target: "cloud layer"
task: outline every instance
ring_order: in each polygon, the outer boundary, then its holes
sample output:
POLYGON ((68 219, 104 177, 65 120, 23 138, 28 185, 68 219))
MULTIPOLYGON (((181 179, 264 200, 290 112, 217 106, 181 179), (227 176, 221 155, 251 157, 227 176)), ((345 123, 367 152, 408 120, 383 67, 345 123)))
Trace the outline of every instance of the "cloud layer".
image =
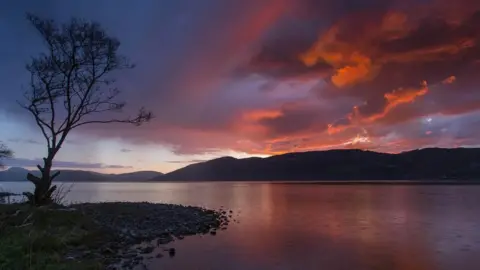
MULTIPOLYGON (((231 150, 253 154, 268 154, 336 148, 361 148, 392 152, 427 146, 474 146, 479 144, 478 111, 480 107, 479 79, 480 63, 480 3, 476 1, 417 0, 397 1, 393 0, 341 1, 288 0, 238 1, 181 1, 175 5, 170 1, 145 2, 134 8, 122 2, 117 10, 106 15, 107 6, 101 5, 91 14, 88 4, 56 4, 63 14, 37 8, 43 15, 61 19, 67 14, 100 21, 123 41, 124 53, 131 56, 137 64, 137 69, 121 77, 119 85, 132 108, 142 105, 152 108, 157 118, 149 125, 136 129, 124 126, 90 126, 81 130, 83 135, 120 138, 135 143, 155 143, 167 145, 177 154, 199 154, 231 150), (137 31, 121 31, 128 27, 137 31)), ((13 40, 31 39, 26 26, 13 40)), ((19 6, 9 17, 12 25, 23 8, 19 6)), ((23 52, 42 50, 38 42, 23 52)))

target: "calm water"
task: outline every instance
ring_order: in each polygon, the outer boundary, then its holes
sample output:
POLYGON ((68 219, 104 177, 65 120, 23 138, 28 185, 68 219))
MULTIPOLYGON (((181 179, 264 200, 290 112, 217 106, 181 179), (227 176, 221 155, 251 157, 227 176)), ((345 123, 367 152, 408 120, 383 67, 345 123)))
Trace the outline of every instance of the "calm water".
MULTIPOLYGON (((217 183, 134 183, 76 183, 67 199, 74 201, 143 201, 177 203, 218 208, 222 206, 234 210, 240 223, 231 225, 228 230, 220 232, 215 236, 193 236, 169 245, 177 248, 177 255, 173 258, 166 257, 150 262, 149 269, 280 269, 333 269, 360 270, 364 269, 409 270, 441 269, 480 270, 480 186, 329 186, 310 184, 217 183)), ((0 187, 15 192, 25 191, 30 184, 2 183, 0 187)))

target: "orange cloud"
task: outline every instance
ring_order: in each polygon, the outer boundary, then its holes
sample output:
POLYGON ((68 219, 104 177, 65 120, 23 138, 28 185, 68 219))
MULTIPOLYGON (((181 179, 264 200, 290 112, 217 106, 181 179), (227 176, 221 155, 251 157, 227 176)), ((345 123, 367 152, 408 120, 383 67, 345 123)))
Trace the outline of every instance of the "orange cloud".
POLYGON ((456 77, 455 76, 451 76, 442 81, 443 84, 451 84, 455 82, 456 81, 456 77))
POLYGON ((405 52, 385 54, 379 61, 384 63, 393 62, 399 63, 422 62, 437 61, 442 59, 450 55, 454 55, 458 54, 462 51, 475 46, 475 41, 471 39, 467 39, 465 40, 455 41, 451 44, 442 44, 434 45, 430 47, 426 48, 415 49, 405 52))
POLYGON ((373 65, 372 60, 367 56, 359 51, 355 47, 347 43, 337 40, 337 35, 339 31, 338 27, 334 26, 328 31, 314 44, 310 50, 300 55, 300 59, 305 65, 310 67, 322 62, 325 62, 337 69, 336 72, 331 78, 333 84, 340 88, 352 85, 370 79, 376 75, 377 67, 373 65))
POLYGON ((389 93, 383 94, 386 101, 386 104, 381 112, 370 116, 364 116, 362 115, 358 106, 354 106, 352 113, 348 114, 347 117, 349 123, 345 125, 339 125, 329 124, 327 128, 327 133, 331 135, 339 133, 353 127, 361 127, 365 125, 371 124, 387 116, 393 110, 400 105, 414 102, 417 98, 426 95, 428 92, 428 85, 426 81, 423 81, 420 88, 406 88, 408 89, 400 88, 395 90, 389 93))
POLYGON ((401 88, 397 89, 390 93, 386 93, 384 96, 387 102, 387 104, 382 112, 371 116, 361 121, 369 123, 373 122, 381 118, 383 118, 396 107, 402 104, 411 103, 415 101, 419 97, 426 95, 428 92, 428 86, 426 81, 423 81, 419 89, 412 88, 406 89, 401 88))
POLYGON ((343 144, 346 145, 354 146, 358 147, 359 145, 371 143, 371 140, 369 136, 367 135, 363 135, 357 134, 356 136, 350 139, 343 144))
MULTIPOLYGON (((404 13, 392 11, 384 15, 380 23, 371 22, 363 17, 347 16, 339 21, 323 34, 319 38, 306 52, 300 54, 299 58, 306 66, 310 67, 320 63, 327 63, 336 69, 330 77, 332 84, 339 88, 343 88, 372 80, 376 78, 384 65, 391 63, 413 63, 439 61, 460 53, 477 45, 475 40, 470 37, 456 37, 446 40, 442 43, 430 43, 421 41, 421 39, 428 40, 428 36, 421 36, 430 32, 422 33, 423 29, 421 25, 415 25, 419 21, 411 19, 404 13), (358 32, 352 33, 354 28, 358 32), (420 43, 416 47, 414 43, 420 43), (358 38, 348 38, 354 36, 358 38)), ((446 30, 454 32, 459 26, 452 22, 446 22, 446 30)))
POLYGON ((353 85, 359 82, 369 79, 375 75, 376 68, 373 67, 371 59, 365 56, 358 53, 354 53, 350 58, 350 61, 354 63, 353 65, 350 65, 337 69, 336 73, 331 77, 332 83, 336 86, 340 88, 347 86, 353 85))
MULTIPOLYGON (((260 139, 265 139, 269 131, 269 129, 260 123, 262 120, 269 119, 273 119, 282 116, 282 111, 279 109, 259 109, 255 110, 250 110, 242 112, 239 117, 233 120, 233 127, 232 131, 239 135, 243 138, 260 139)), ((246 142, 242 140, 243 144, 246 142)))
MULTIPOLYGON (((420 100, 432 90, 431 97, 448 106, 453 105, 443 100, 446 87, 437 91, 436 87, 457 82, 457 76, 441 77, 455 70, 458 61, 469 55, 478 44, 478 39, 471 36, 473 29, 465 27, 468 16, 456 21, 439 19, 430 21, 431 12, 423 17, 414 12, 407 13, 391 11, 379 18, 357 17, 349 13, 324 32, 319 37, 306 51, 304 47, 295 54, 305 67, 310 68, 325 63, 334 69, 327 72, 332 85, 346 91, 338 91, 321 97, 337 97, 344 93, 350 97, 371 101, 373 103, 360 106, 355 106, 347 116, 343 118, 339 114, 331 115, 333 119, 342 118, 334 124, 310 125, 289 131, 288 135, 265 132, 269 135, 258 141, 254 148, 245 149, 254 153, 275 154, 297 151, 305 151, 352 147, 366 149, 377 149, 388 152, 395 152, 424 145, 441 145, 434 141, 440 135, 434 130, 415 130, 417 138, 404 137, 387 138, 362 132, 366 128, 374 134, 386 124, 399 124, 420 116, 426 113, 431 114, 439 111, 439 104, 420 109, 409 105, 420 100), (436 82, 429 86, 425 80, 417 87, 398 87, 424 78, 436 82), (396 89, 389 92, 379 92, 383 89, 396 89), (383 103, 375 104, 382 95, 383 103), (365 86, 354 87, 360 84, 365 86)), ((258 122, 263 119, 288 119, 292 125, 296 122, 277 110, 245 114, 248 120, 266 130, 273 127, 258 122)), ((291 54, 277 54, 279 60, 291 54)), ((478 107, 477 102, 472 102, 472 107, 478 107)))
POLYGON ((382 32, 388 35, 388 39, 397 39, 407 34, 409 29, 408 23, 408 19, 407 15, 401 12, 393 11, 389 12, 383 17, 381 25, 381 32, 382 32))
POLYGON ((342 132, 343 131, 350 126, 344 125, 340 125, 336 126, 332 124, 328 124, 327 128, 327 132, 330 136, 331 135, 342 132))
POLYGON ((249 121, 256 121, 267 118, 273 118, 278 117, 282 115, 282 113, 280 110, 276 109, 271 109, 273 110, 258 110, 248 111, 243 113, 243 119, 249 121))

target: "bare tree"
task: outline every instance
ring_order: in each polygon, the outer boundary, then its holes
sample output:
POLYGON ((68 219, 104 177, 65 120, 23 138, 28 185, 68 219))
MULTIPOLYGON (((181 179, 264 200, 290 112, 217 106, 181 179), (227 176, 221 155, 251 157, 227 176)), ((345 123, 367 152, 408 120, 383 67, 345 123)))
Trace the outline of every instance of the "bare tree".
MULTIPOLYGON (((13 152, 9 149, 2 143, 0 141, 0 161, 5 158, 11 158, 13 154, 13 152)), ((3 168, 3 164, 1 162, 0 164, 0 168, 3 168)))
POLYGON ((51 196, 57 187, 52 185, 52 181, 60 172, 51 173, 53 161, 69 133, 75 128, 90 124, 123 123, 138 125, 149 121, 152 117, 152 113, 141 108, 136 116, 122 119, 99 119, 97 114, 114 111, 120 111, 125 107, 125 102, 116 101, 120 91, 113 85, 114 81, 110 75, 118 70, 134 68, 126 58, 117 53, 120 44, 118 40, 108 35, 98 23, 75 19, 63 24, 56 23, 52 20, 43 19, 31 14, 27 14, 27 18, 40 35, 48 50, 37 57, 33 58, 26 68, 30 73, 30 80, 29 89, 25 94, 26 103, 19 102, 21 106, 30 112, 47 142, 47 155, 43 159, 43 166, 37 166, 41 173, 41 178, 28 173, 27 179, 35 184, 35 194, 25 194, 37 205, 47 204, 51 202, 51 196))

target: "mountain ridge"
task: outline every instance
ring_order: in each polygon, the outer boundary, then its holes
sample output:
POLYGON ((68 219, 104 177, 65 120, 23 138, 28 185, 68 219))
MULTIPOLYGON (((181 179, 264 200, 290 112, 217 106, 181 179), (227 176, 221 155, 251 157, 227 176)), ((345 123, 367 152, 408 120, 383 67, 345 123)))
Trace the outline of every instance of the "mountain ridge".
MULTIPOLYGON (((62 173, 54 180, 60 182, 131 182, 148 181, 149 179, 157 177, 164 174, 154 171, 140 171, 128 173, 114 174, 105 174, 91 171, 77 170, 58 170, 62 173)), ((19 167, 12 167, 8 169, 0 172, 0 182, 13 181, 11 182, 26 181, 26 177, 27 173, 31 173, 35 175, 39 176, 39 172, 34 170, 29 170, 19 167)))
POLYGON ((177 170, 152 179, 152 181, 283 181, 358 180, 438 180, 446 179, 451 180, 467 180, 478 179, 480 184, 480 148, 424 148, 393 154, 354 149, 301 152, 289 153, 263 158, 252 158, 240 159, 224 157, 200 163, 192 164, 177 170))

